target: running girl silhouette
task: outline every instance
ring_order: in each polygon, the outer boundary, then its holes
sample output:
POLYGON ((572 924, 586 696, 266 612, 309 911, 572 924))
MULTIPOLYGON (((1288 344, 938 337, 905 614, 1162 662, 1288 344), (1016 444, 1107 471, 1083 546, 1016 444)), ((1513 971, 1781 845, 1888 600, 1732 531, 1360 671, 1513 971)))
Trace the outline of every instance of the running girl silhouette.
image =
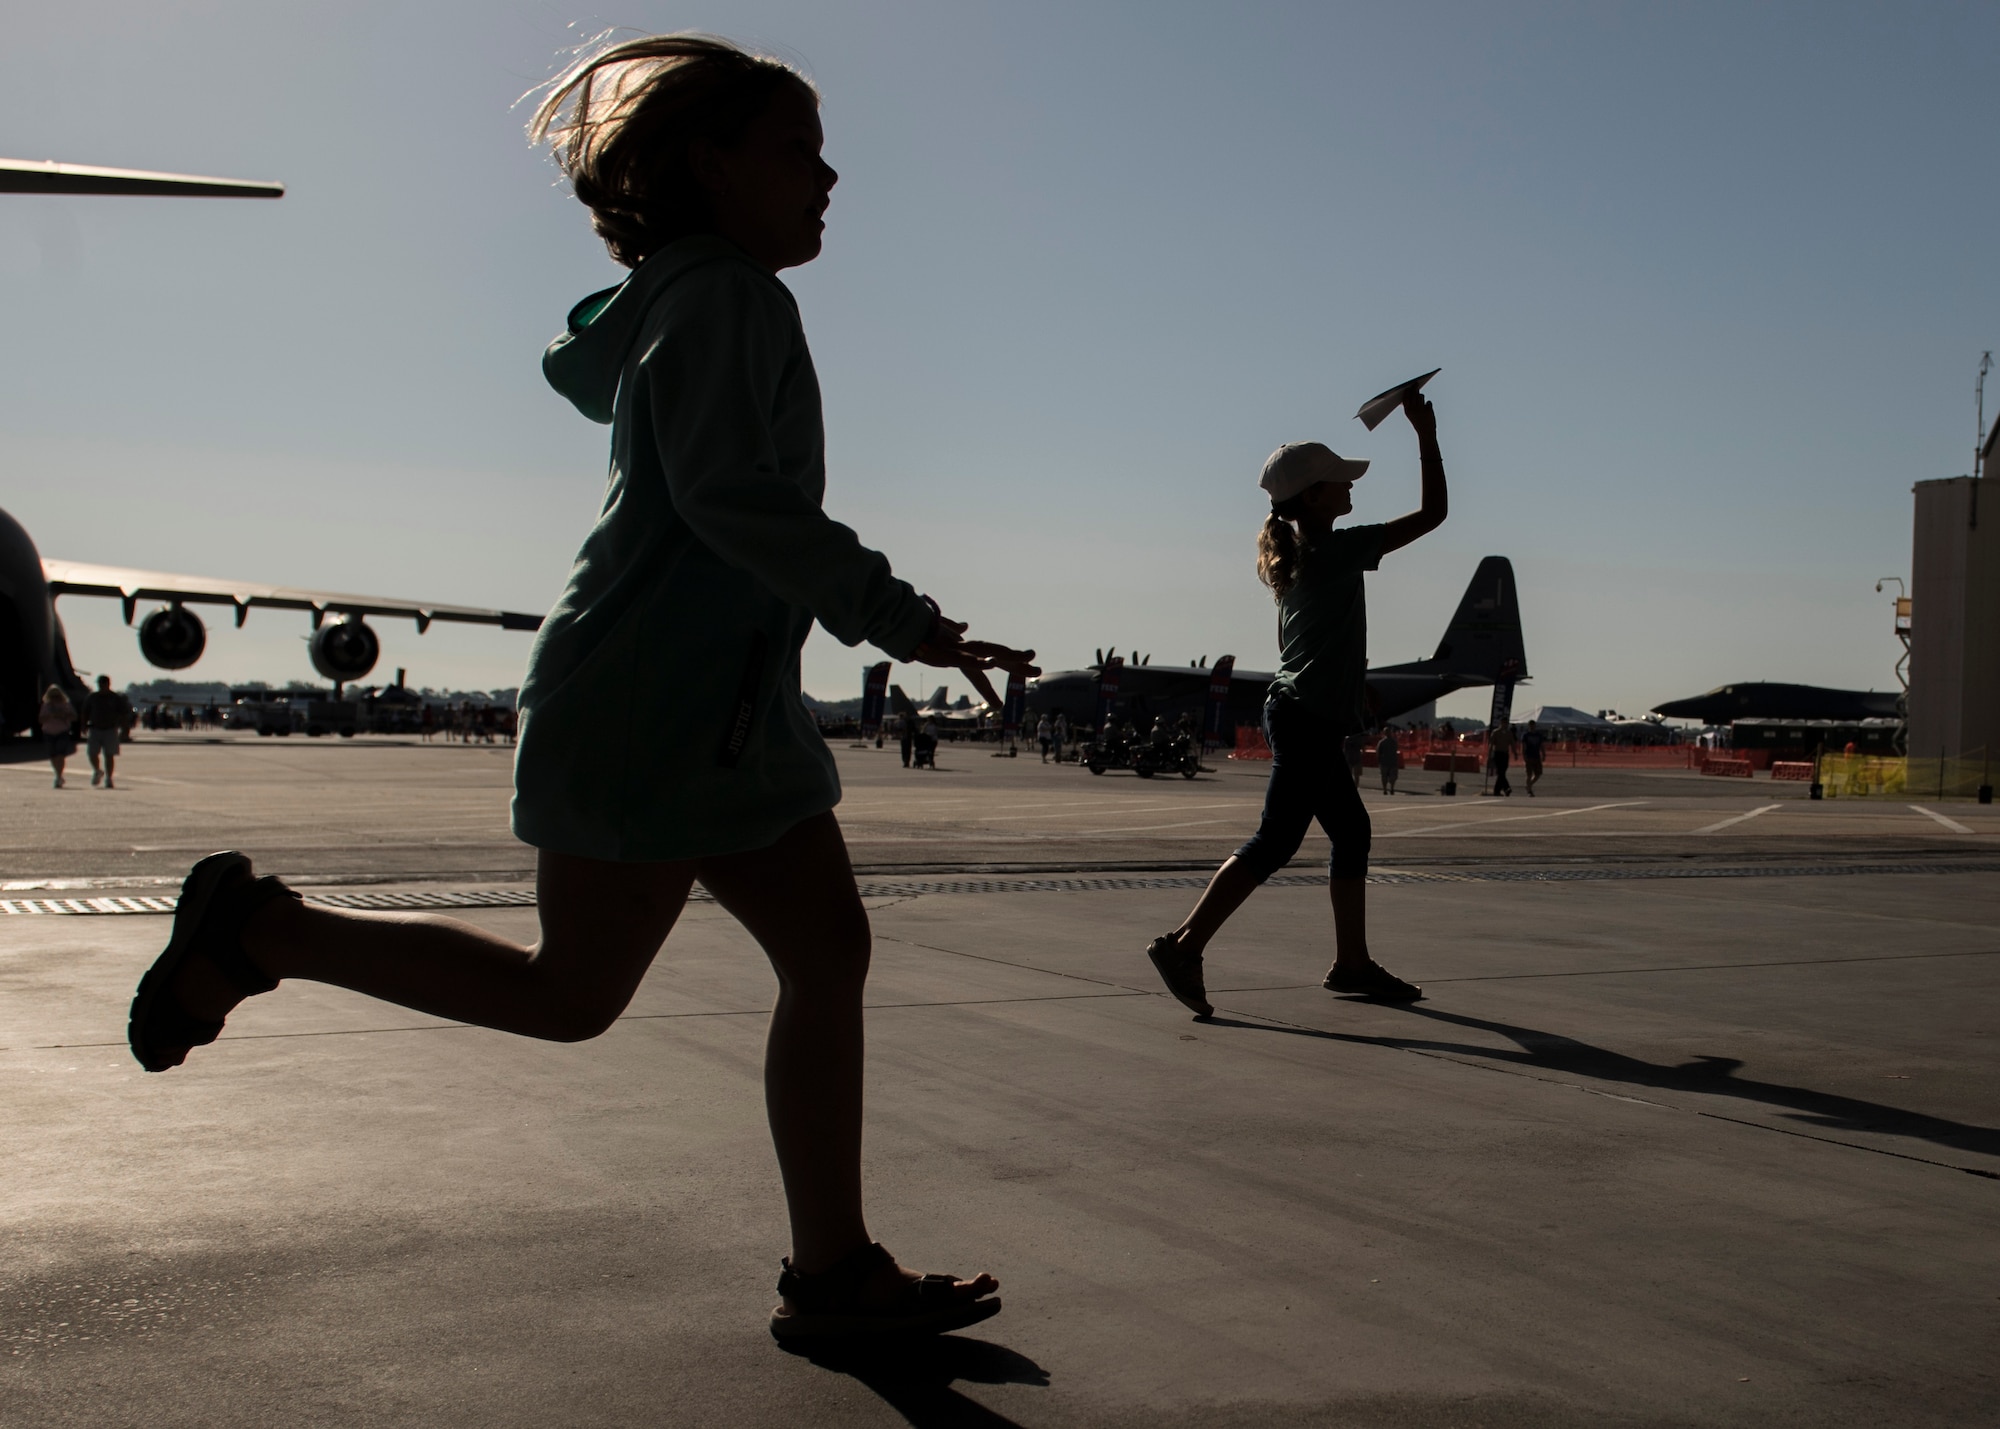
POLYGON ((1279 603, 1280 668, 1269 689, 1263 725, 1274 757, 1258 831, 1223 864, 1179 929, 1152 941, 1147 953, 1171 993, 1200 1017, 1213 1015, 1204 982, 1204 950, 1223 924, 1271 874, 1288 864, 1315 818, 1332 840, 1329 876, 1337 956, 1322 985, 1336 993, 1394 1001, 1418 1000, 1421 989, 1395 976, 1371 959, 1366 938, 1365 878, 1372 825, 1342 750, 1346 738, 1366 728, 1366 624, 1363 573, 1377 568, 1380 558, 1437 528, 1447 518, 1447 488, 1432 405, 1414 391, 1402 406, 1420 441, 1422 509, 1385 524, 1334 529, 1334 521, 1352 511, 1351 488, 1369 463, 1343 459, 1318 442, 1287 444, 1268 458, 1260 483, 1273 504, 1259 534, 1257 572, 1279 603))
POLYGON ((957 1329, 999 1311, 996 1279, 912 1274, 869 1237, 862 1211, 863 992, 871 935, 833 809, 841 795, 834 762, 801 698, 799 651, 815 619, 848 645, 870 641, 899 661, 1033 673, 1032 654, 974 641, 821 509, 825 478, 820 394, 796 305, 776 273, 817 257, 835 171, 822 161, 817 91, 793 68, 712 37, 678 33, 605 46, 553 81, 529 131, 547 142, 613 258, 633 271, 623 283, 582 300, 543 359, 547 379, 588 418, 611 426, 611 470, 601 514, 536 642, 521 692, 513 831, 538 850, 539 942, 528 947, 445 917, 353 913, 311 907, 236 851, 203 858, 184 883, 169 944, 141 983, 131 1009, 130 1046, 148 1071, 165 1071, 217 1036, 234 1004, 292 977, 323 981, 443 1017, 539 1038, 574 1042, 604 1033, 627 1005, 697 880, 760 942, 779 980, 765 1063, 766 1102, 789 1210, 791 1240, 771 1329, 782 1338, 957 1329))

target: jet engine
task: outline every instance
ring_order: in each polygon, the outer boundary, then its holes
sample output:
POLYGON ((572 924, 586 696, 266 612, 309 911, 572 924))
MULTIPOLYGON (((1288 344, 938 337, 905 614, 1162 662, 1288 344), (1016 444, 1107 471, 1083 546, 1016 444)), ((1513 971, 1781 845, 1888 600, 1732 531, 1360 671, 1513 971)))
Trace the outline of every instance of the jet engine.
POLYGON ((184 669, 196 663, 205 650, 206 638, 204 623, 195 615, 178 605, 155 610, 139 625, 138 642, 143 656, 154 666, 170 670, 184 669))
POLYGON ((355 681, 367 675, 377 662, 380 652, 379 640, 375 632, 358 616, 350 616, 342 621, 323 623, 310 639, 309 651, 312 664, 321 675, 337 682, 355 681))

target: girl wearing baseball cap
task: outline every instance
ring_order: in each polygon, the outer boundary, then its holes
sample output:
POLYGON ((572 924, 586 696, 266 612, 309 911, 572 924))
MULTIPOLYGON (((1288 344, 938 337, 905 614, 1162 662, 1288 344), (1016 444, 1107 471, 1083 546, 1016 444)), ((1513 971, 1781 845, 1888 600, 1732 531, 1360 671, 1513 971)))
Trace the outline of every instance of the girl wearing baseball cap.
POLYGON ((1334 993, 1393 1001, 1417 1001, 1422 989, 1395 976, 1371 959, 1366 940, 1365 875, 1371 836, 1370 820, 1341 752, 1345 737, 1366 728, 1366 622, 1363 574, 1377 568, 1380 558, 1437 528, 1447 518, 1447 487, 1432 405, 1413 390, 1402 405, 1420 441, 1422 508, 1388 523, 1335 529, 1334 522, 1352 511, 1351 489, 1369 463, 1344 459, 1318 442, 1286 444, 1269 457, 1260 482, 1272 504, 1259 536, 1257 571, 1279 605, 1280 666, 1269 688, 1264 724, 1274 758, 1259 830, 1222 865, 1181 927, 1152 941, 1147 954, 1176 998, 1202 1018, 1213 1014, 1204 986, 1203 951, 1221 926, 1263 881, 1290 861, 1315 818, 1333 843, 1328 867, 1337 956, 1322 985, 1334 993))

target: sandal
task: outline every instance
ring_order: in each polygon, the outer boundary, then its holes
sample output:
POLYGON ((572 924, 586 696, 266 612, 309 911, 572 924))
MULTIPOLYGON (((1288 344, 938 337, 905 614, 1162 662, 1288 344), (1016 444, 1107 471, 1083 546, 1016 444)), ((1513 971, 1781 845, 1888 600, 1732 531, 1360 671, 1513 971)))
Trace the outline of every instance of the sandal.
POLYGON ((135 1057, 148 1072, 162 1072, 182 1063, 192 1048, 213 1042, 224 1027, 223 1021, 202 1018, 189 1011, 169 990, 189 958, 206 958, 245 998, 272 990, 278 984, 254 966, 241 946, 241 932, 250 915, 275 896, 300 897, 274 877, 253 878, 250 859, 238 852, 221 852, 198 861, 182 885, 169 943, 141 980, 129 1012, 128 1041, 135 1057))
POLYGON ((958 1293, 955 1277, 932 1273, 904 1284, 904 1292, 888 1307, 864 1307, 859 1303, 862 1287, 896 1261, 882 1245, 870 1242, 825 1271, 809 1275, 795 1271, 786 1257, 777 1288, 787 1302, 772 1310, 770 1332, 780 1341, 849 1339, 868 1336, 911 1336, 943 1333, 967 1327, 998 1314, 1003 1304, 997 1296, 967 1299, 958 1293))
POLYGON ((1176 940, 1171 934, 1154 939, 1147 949, 1147 954, 1171 994, 1199 1018, 1212 1017, 1214 1010, 1205 993, 1202 959, 1199 953, 1190 955, 1181 953, 1176 940))
POLYGON ((1336 966, 1326 976, 1322 986, 1336 994, 1388 1002, 1411 1002, 1423 999, 1422 989, 1392 974, 1371 959, 1360 969, 1349 971, 1336 966))

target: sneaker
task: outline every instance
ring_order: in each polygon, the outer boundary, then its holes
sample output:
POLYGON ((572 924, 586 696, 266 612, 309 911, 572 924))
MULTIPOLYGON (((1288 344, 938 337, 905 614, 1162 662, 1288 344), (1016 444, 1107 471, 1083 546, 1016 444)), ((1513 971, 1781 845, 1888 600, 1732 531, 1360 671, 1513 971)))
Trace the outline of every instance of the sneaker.
POLYGON ((1211 1017, 1214 1010, 1205 994, 1201 954, 1183 954, 1173 936, 1155 938, 1148 948, 1147 953, 1170 993, 1199 1018, 1211 1017))
POLYGON ((1326 989, 1340 995, 1390 1002, 1409 1002, 1420 1000, 1423 995, 1421 988, 1395 976, 1371 960, 1358 969, 1345 969, 1337 965, 1328 973, 1323 983, 1326 989))
POLYGON ((101 785, 103 781, 103 774, 101 770, 94 770, 92 777, 92 787, 97 787, 101 785))

